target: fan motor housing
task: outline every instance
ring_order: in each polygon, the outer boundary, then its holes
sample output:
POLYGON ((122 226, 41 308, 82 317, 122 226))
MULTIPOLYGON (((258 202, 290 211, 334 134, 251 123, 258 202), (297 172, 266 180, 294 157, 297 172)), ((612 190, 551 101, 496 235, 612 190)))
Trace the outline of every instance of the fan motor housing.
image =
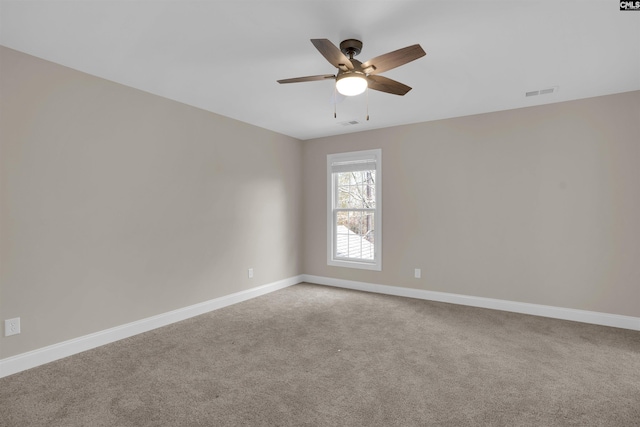
POLYGON ((361 52, 363 44, 361 41, 354 39, 348 39, 340 42, 340 50, 346 55, 351 58, 358 55, 361 52))

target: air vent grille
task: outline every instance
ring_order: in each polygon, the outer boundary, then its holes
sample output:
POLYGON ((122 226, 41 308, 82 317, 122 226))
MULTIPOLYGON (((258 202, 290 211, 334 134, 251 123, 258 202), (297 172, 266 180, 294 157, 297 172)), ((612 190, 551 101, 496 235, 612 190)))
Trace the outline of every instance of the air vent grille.
POLYGON ((548 88, 526 92, 525 93, 525 97, 530 97, 539 95, 543 95, 552 94, 558 91, 559 87, 560 86, 556 86, 548 88))
POLYGON ((353 121, 349 121, 339 122, 338 125, 345 126, 349 126, 359 124, 359 122, 355 120, 351 120, 353 121))

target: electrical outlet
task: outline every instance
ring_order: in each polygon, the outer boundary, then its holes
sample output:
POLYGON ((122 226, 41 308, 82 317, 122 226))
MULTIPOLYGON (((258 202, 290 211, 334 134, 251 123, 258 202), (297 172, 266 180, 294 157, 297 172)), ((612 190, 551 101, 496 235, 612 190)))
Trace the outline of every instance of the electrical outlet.
POLYGON ((248 271, 248 277, 249 279, 253 278, 254 272, 253 273, 253 268, 249 268, 248 271))
POLYGON ((13 335, 20 334, 21 330, 20 325, 20 318, 12 318, 14 319, 9 319, 5 320, 5 336, 9 336, 13 335))
POLYGON ((414 271, 414 277, 418 279, 421 278, 421 270, 420 268, 416 268, 414 271))

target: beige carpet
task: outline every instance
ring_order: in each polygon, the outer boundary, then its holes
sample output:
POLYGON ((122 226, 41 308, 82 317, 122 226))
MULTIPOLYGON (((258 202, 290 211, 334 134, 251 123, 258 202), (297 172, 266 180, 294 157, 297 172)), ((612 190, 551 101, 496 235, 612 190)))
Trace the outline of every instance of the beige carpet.
POLYGON ((0 426, 302 426, 478 426, 640 426, 640 332, 570 322, 475 308, 302 284, 1 379, 0 384, 0 426))

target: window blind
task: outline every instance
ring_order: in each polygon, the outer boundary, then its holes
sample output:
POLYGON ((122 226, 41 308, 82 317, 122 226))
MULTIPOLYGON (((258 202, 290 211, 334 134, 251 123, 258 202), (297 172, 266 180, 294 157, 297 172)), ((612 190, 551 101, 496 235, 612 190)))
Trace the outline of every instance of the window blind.
POLYGON ((350 161, 335 162, 331 164, 331 173, 339 173, 359 171, 372 170, 376 170, 376 159, 366 159, 362 160, 350 161))

